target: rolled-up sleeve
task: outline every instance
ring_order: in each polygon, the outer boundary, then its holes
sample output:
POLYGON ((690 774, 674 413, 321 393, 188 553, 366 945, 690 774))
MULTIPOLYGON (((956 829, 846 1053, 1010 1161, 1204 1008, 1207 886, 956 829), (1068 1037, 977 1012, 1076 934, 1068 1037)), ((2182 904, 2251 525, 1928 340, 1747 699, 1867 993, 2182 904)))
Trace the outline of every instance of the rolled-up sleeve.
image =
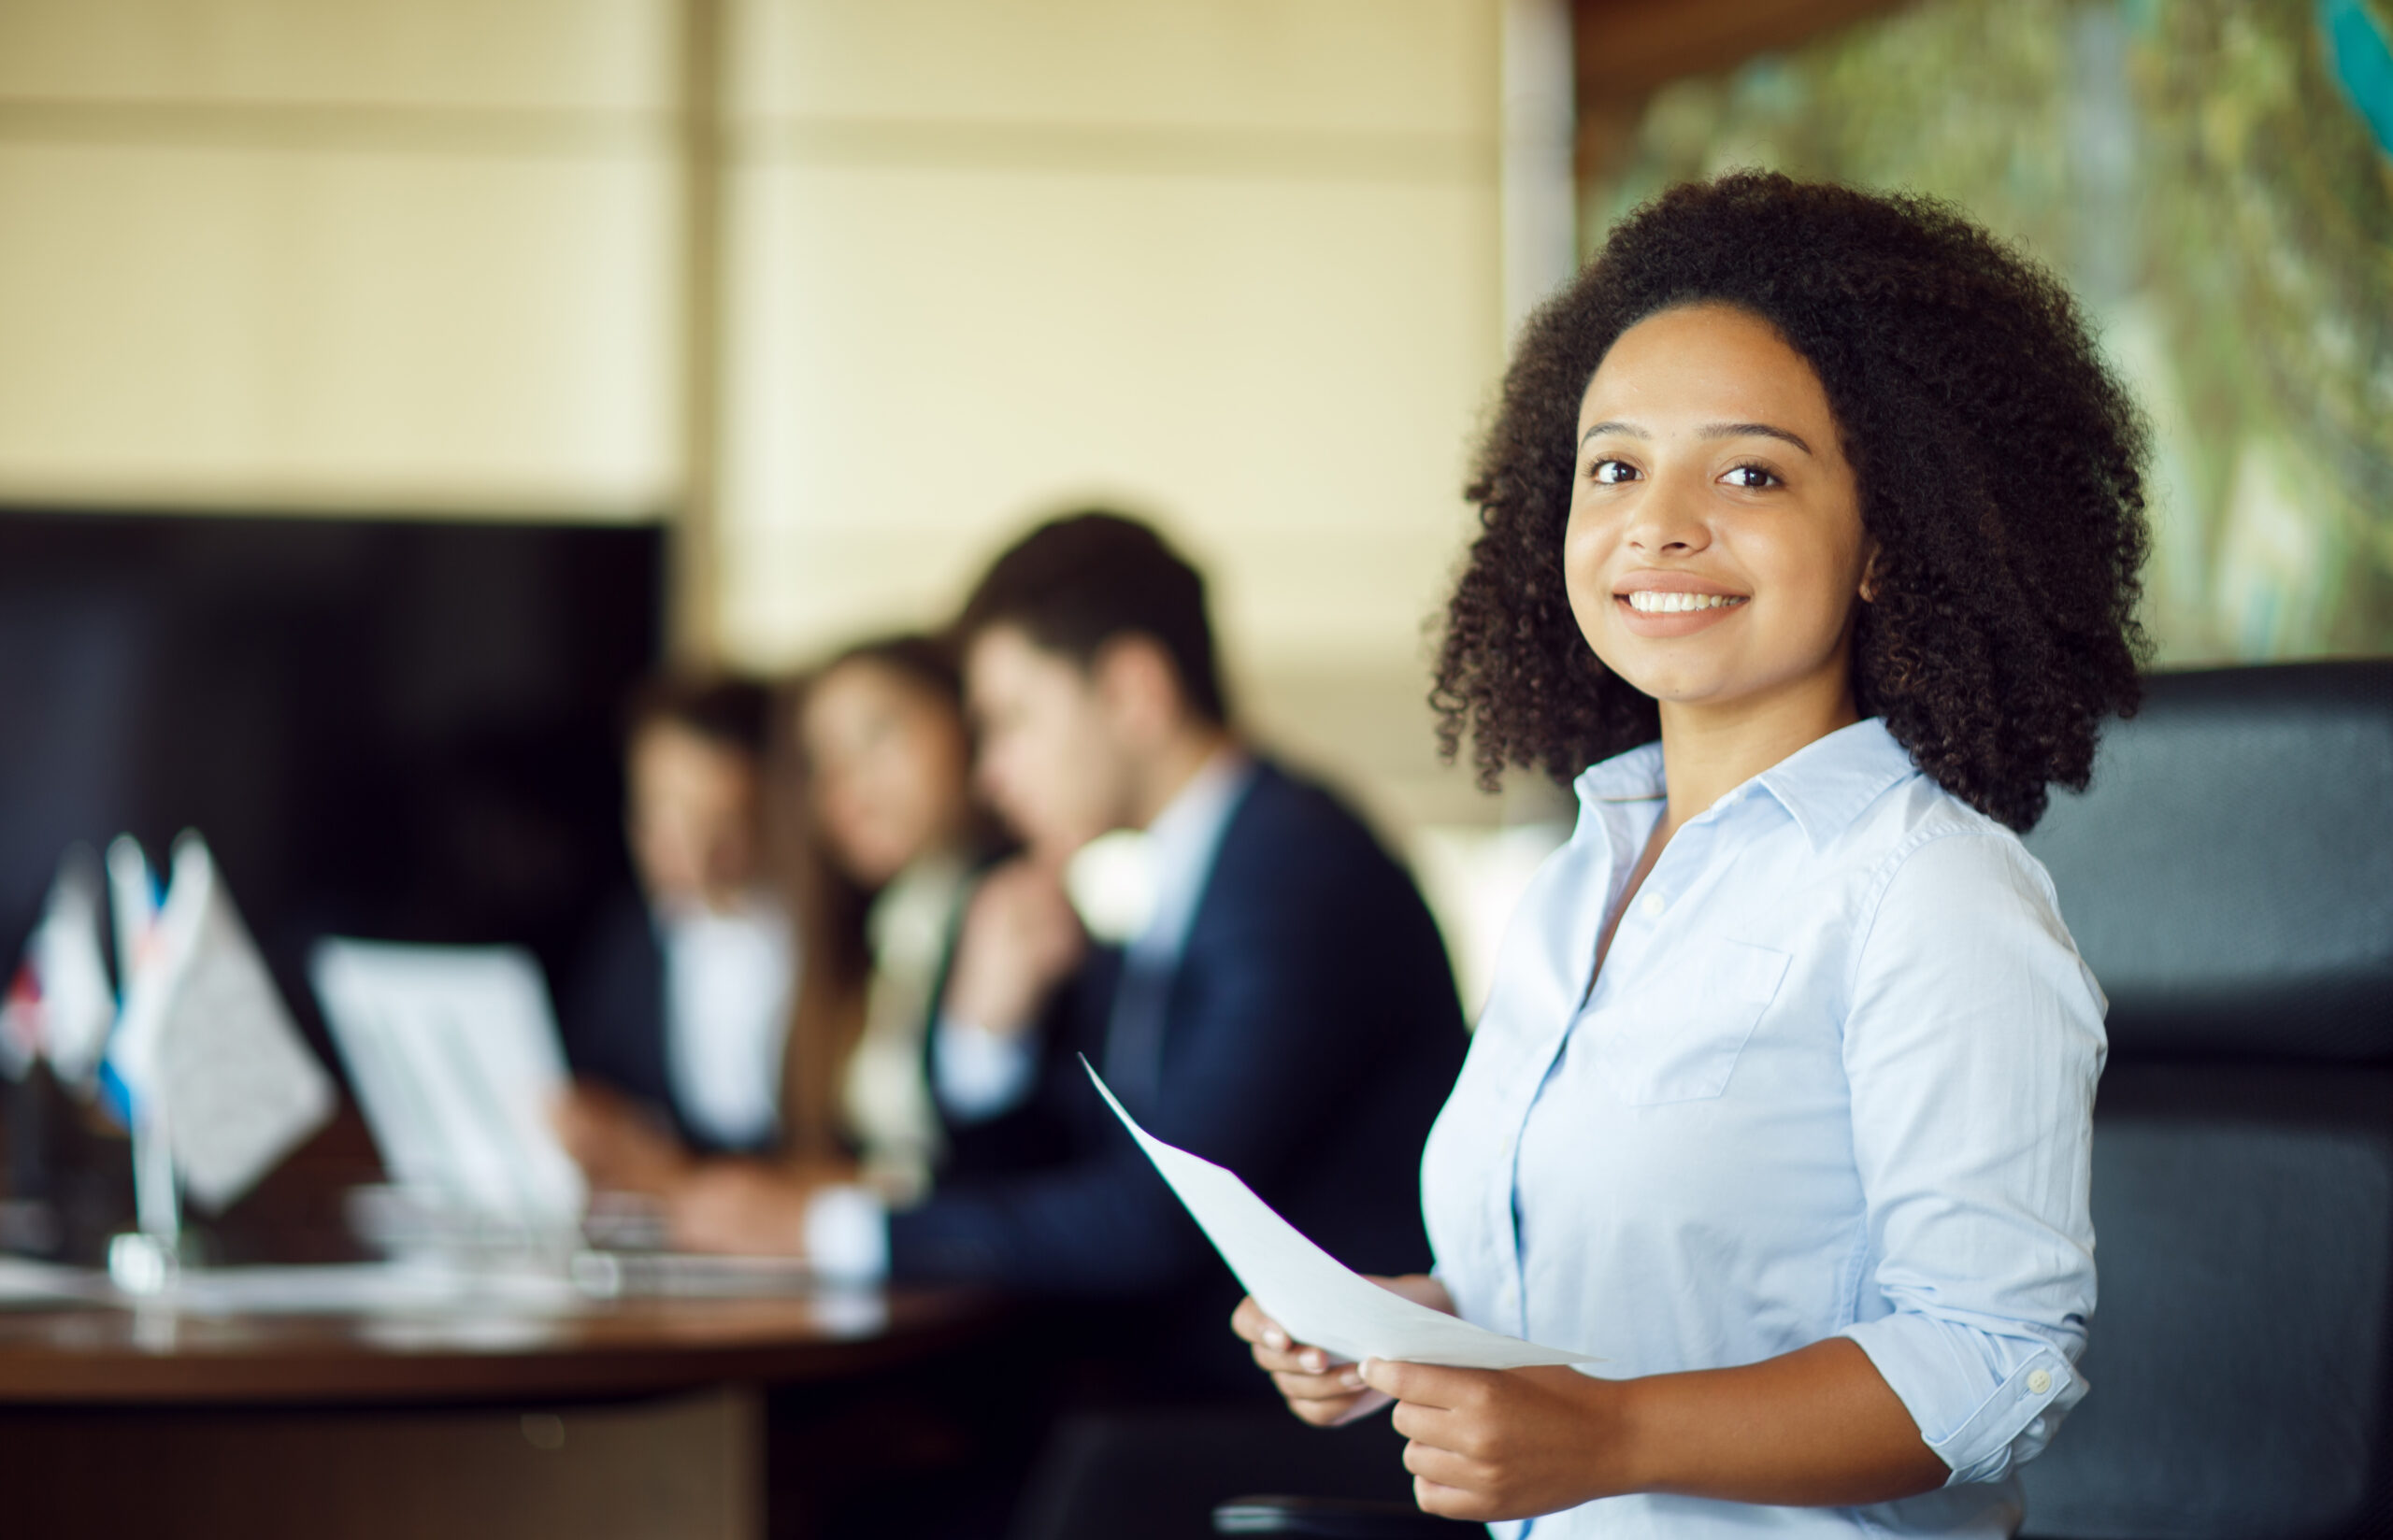
POLYGON ((1848 1336, 1862 1348, 1958 1483, 1992 1481, 2040 1451, 2088 1387, 2076 1369, 2097 1298, 2089 1201, 2092 1105, 2106 1049, 2101 993, 2067 936, 2048 879, 2015 842, 1991 833, 1942 834, 1897 855, 1856 944, 1842 1054, 1851 1090, 1855 1154, 1867 1204, 1868 1254, 1848 1336))

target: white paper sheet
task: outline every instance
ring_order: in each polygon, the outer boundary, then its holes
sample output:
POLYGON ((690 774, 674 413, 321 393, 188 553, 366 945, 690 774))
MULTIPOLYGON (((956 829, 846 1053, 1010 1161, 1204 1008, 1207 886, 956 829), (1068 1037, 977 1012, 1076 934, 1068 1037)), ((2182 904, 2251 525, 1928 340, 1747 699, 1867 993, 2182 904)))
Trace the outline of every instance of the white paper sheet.
POLYGON ((548 1123, 550 1105, 566 1088, 566 1073, 552 1011, 536 962, 520 948, 423 947, 328 938, 316 948, 311 977, 384 1161, 397 1182, 437 1193, 470 1213, 540 1228, 571 1228, 586 1198, 582 1177, 548 1123))
POLYGON ((1083 1058, 1100 1094, 1122 1120, 1249 1292, 1297 1341, 1321 1348, 1340 1360, 1378 1359, 1466 1368, 1503 1369, 1598 1362, 1583 1354, 1536 1345, 1489 1331, 1393 1293, 1347 1268, 1283 1219, 1227 1169, 1156 1140, 1138 1125, 1083 1058))

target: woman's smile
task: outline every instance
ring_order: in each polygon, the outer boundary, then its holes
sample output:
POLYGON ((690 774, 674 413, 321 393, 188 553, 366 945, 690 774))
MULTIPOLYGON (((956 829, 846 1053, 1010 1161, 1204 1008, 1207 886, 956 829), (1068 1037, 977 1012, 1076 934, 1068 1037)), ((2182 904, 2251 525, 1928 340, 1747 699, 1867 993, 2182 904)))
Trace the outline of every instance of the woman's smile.
POLYGON ((1626 628, 1641 637, 1664 638, 1685 636, 1709 628, 1740 612, 1752 597, 1689 575, 1658 573, 1634 574, 1615 586, 1614 601, 1626 628))

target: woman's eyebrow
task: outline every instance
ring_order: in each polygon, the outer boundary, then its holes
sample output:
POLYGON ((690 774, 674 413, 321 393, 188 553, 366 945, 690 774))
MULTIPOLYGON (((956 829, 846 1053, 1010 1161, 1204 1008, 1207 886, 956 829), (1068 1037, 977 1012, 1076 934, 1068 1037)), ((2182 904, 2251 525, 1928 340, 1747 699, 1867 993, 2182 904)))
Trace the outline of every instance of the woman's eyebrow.
MULTIPOLYGON (((1810 456, 1814 452, 1805 439, 1790 431, 1760 422, 1718 422, 1706 425, 1698 431, 1698 436, 1706 440, 1744 436, 1763 436, 1786 442, 1810 456)), ((1581 435, 1581 446, 1600 435, 1612 434, 1650 442, 1651 435, 1646 430, 1633 423, 1618 420, 1608 420, 1592 425, 1581 435)))
POLYGON ((1792 432, 1765 423, 1752 422, 1719 422, 1707 425, 1699 431, 1699 436, 1706 439, 1749 436, 1762 436, 1784 441, 1810 455, 1813 452, 1806 441, 1792 432))

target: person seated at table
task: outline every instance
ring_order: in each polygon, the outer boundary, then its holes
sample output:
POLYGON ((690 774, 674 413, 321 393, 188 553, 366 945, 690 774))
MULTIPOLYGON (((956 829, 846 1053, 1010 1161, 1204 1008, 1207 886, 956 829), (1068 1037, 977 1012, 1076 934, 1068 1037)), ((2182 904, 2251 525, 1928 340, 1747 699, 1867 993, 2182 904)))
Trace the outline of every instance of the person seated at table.
MULTIPOLYGON (((568 1145, 601 1183, 649 1191, 663 1199, 671 1223, 685 1205, 709 1214, 732 1194, 796 1168, 858 1182, 892 1203, 916 1198, 948 1151, 945 1133, 924 1079, 929 1019, 963 900, 993 845, 986 820, 969 799, 969 751, 957 674, 950 654, 931 639, 905 635, 853 647, 826 663, 796 696, 781 791, 799 806, 802 835, 785 863, 784 883, 804 923, 809 969, 796 1001, 780 1080, 785 1116, 776 1161, 701 1158, 662 1131, 577 1097, 562 1113, 568 1145)), ((762 1238, 717 1229, 706 1235, 718 1250, 768 1249, 762 1238)))
POLYGON ((624 733, 625 832, 637 885, 607 904, 565 996, 561 1023, 566 1055, 576 1078, 572 1104, 590 1119, 662 1129, 680 1145, 705 1151, 761 1149, 773 1144, 778 1134, 780 1063, 799 962, 788 903, 767 869, 762 831, 763 777, 771 695, 762 684, 742 678, 666 673, 642 682, 627 704, 624 733))
POLYGON ((969 907, 938 1036, 940 1089, 951 1123, 1028 1119, 1053 1134, 1053 1157, 1038 1167, 943 1178, 919 1205, 896 1207, 855 1187, 798 1184, 742 1233, 780 1226, 780 1246, 852 1277, 985 1282, 1025 1294, 1133 1302, 1111 1349, 1159 1393, 1252 1392, 1242 1355, 1217 1346, 1239 1290, 1081 1069, 1082 1052, 1155 1136, 1232 1168, 1288 1219, 1352 1266, 1378 1268, 1372 1258, 1428 1258, 1414 1182, 1424 1138, 1460 1066, 1467 1039, 1444 947, 1412 880, 1344 803, 1251 749, 1230 723, 1199 574, 1145 524, 1094 512, 1044 524, 999 558, 970 597, 958 626, 985 791, 1027 848, 982 883, 969 907), (1084 949, 1058 876, 1068 857, 1101 834, 1145 830, 1148 918, 1122 949, 1084 949), (1321 1088, 1334 1087, 1340 1116, 1322 1117, 1321 1088))

